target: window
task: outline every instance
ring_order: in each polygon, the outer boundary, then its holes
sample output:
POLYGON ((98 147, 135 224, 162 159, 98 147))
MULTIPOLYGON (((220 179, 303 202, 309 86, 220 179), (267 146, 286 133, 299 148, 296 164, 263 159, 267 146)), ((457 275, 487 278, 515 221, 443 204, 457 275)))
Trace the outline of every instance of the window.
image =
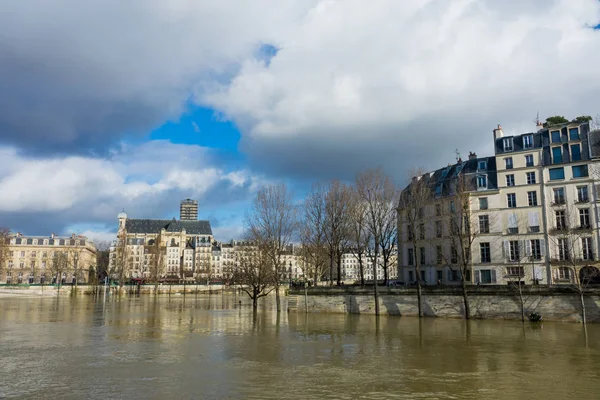
POLYGON ((581 228, 589 228, 590 226, 590 216, 588 207, 583 209, 579 209, 579 213, 580 225, 581 228))
POLYGON ((484 243, 480 243, 480 251, 481 263, 490 263, 491 261, 491 250, 489 241, 484 243))
POLYGON ((563 280, 570 280, 571 275, 571 271, 570 268, 566 267, 559 267, 558 270, 558 279, 563 280))
POLYGON ((418 218, 421 218, 419 219, 423 218, 424 214, 423 206, 422 208, 421 206, 418 210, 418 218))
POLYGON ((565 178, 564 173, 564 168, 560 167, 562 168, 553 168, 549 169, 549 174, 550 180, 561 180, 565 178))
POLYGON ((589 177, 588 176, 588 166, 586 165, 582 165, 578 166, 573 166, 572 169, 573 178, 589 177))
POLYGON ((519 266, 515 267, 507 267, 506 270, 507 276, 514 277, 518 277, 520 278, 524 277, 524 269, 522 266, 519 266))
POLYGON ((479 207, 481 210, 485 210, 488 209, 488 199, 486 198, 479 198, 479 207))
POLYGON ((508 257, 510 261, 519 261, 520 259, 519 245, 519 241, 515 240, 508 242, 508 249, 509 247, 508 257))
POLYGON ((541 241, 538 239, 531 239, 530 242, 531 254, 530 252, 531 257, 535 260, 541 260, 542 256, 541 250, 541 241))
POLYGON ((503 141, 503 147, 504 151, 512 151, 513 149, 513 143, 512 138, 504 138, 503 141))
POLYGON ((561 139, 561 135, 560 131, 552 131, 551 134, 551 139, 552 143, 560 143, 561 139))
POLYGON ((535 172, 527 172, 526 175, 526 180, 527 184, 535 184, 536 182, 536 177, 535 172))
POLYGON ((426 263, 426 258, 425 247, 420 247, 420 263, 421 265, 425 265, 426 263))
POLYGON ((481 215, 483 216, 479 216, 479 227, 480 233, 489 233, 489 216, 487 215, 481 215))
POLYGON ((437 247, 436 245, 436 261, 438 265, 441 265, 443 261, 442 246, 438 245, 437 247))
POLYGON ((440 221, 435 221, 436 235, 436 237, 441 238, 442 236, 442 222, 440 221))
POLYGON ((419 227, 419 238, 420 240, 424 240, 425 238, 425 231, 424 224, 420 224, 419 227))
POLYGON ((579 132, 579 128, 577 127, 575 128, 570 128, 569 131, 569 136, 570 140, 578 140, 580 139, 579 132))
POLYGON ((477 175, 477 187, 480 188, 487 188, 487 176, 483 175, 479 175, 478 177, 477 175))
POLYGON ((515 186, 514 174, 508 174, 510 175, 506 175, 506 185, 510 187, 513 186, 515 186))
POLYGON ((528 199, 528 205, 531 206, 536 206, 538 205, 537 200, 537 192, 535 191, 529 191, 528 193, 527 191, 528 199))
POLYGON ((555 188, 554 190, 553 188, 554 200, 554 204, 565 204, 565 199, 564 188, 555 188))
POLYGON ((409 282, 411 282, 411 283, 415 281, 414 277, 414 273, 413 271, 409 271, 409 282))
POLYGON ((31 257, 36 257, 37 253, 36 251, 32 251, 31 253, 31 257))
POLYGON ((478 169, 479 171, 483 171, 486 170, 487 166, 487 165, 486 161, 479 161, 478 164, 478 169))
POLYGON ((553 147, 552 150, 552 163, 555 164, 562 163, 562 148, 560 147, 553 147))
POLYGON ((534 162, 533 155, 530 154, 525 156, 526 166, 527 167, 532 167, 534 166, 534 162))
POLYGON ((407 227, 408 241, 412 241, 414 239, 414 235, 412 229, 412 225, 407 225, 407 227))
POLYGON ((41 266, 42 269, 45 269, 46 267, 46 261, 42 261, 41 266))
POLYGON ((46 258, 47 256, 47 252, 43 252, 42 255, 43 258, 46 258))
POLYGON ((566 230, 567 228, 567 224, 565 212, 564 210, 558 210, 555 212, 556 228, 558 230, 566 230))
POLYGON ((580 161, 581 159, 581 148, 580 144, 570 145, 571 153, 571 161, 580 161))
POLYGON ((589 201, 588 192, 588 186, 578 186, 577 188, 578 202, 583 203, 587 202, 589 201))
POLYGON ((510 193, 508 194, 507 195, 507 204, 508 208, 516 208, 516 194, 514 193, 510 193))
POLYGON ((435 207, 436 216, 441 216, 442 211, 441 210, 441 206, 440 204, 436 204, 435 207))
POLYGON ((505 165, 506 169, 512 169, 513 167, 513 162, 512 157, 509 157, 505 158, 505 165))
POLYGON ((582 255, 584 260, 594 260, 593 254, 592 251, 592 238, 590 237, 583 237, 581 238, 582 244, 582 255))
POLYGON ((570 260, 569 250, 568 243, 567 239, 563 238, 559 238, 561 239, 558 239, 558 252, 559 260, 564 261, 570 260))
POLYGON ((455 207, 455 203, 454 201, 450 201, 449 208, 451 213, 455 213, 456 209, 455 207))
POLYGON ((25 251, 21 251, 20 257, 21 255, 21 257, 25 257, 25 251))
POLYGON ((455 245, 452 245, 451 248, 451 263, 456 264, 458 260, 458 257, 457 250, 455 245))
POLYGON ((528 149, 533 147, 533 135, 525 135, 527 136, 523 136, 523 147, 524 149, 528 149))

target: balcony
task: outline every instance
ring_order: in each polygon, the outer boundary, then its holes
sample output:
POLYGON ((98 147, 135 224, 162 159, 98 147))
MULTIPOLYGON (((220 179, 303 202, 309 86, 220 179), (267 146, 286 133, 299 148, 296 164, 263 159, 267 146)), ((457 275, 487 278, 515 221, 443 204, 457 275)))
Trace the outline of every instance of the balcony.
POLYGON ((564 198, 555 198, 553 202, 552 201, 552 206, 562 206, 566 203, 564 198))
POLYGON ((588 203, 589 201, 589 197, 587 196, 583 196, 578 198, 576 203, 579 204, 584 203, 588 203))
POLYGON ((593 229, 591 225, 589 224, 584 224, 586 225, 581 225, 576 228, 579 231, 589 231, 593 229))

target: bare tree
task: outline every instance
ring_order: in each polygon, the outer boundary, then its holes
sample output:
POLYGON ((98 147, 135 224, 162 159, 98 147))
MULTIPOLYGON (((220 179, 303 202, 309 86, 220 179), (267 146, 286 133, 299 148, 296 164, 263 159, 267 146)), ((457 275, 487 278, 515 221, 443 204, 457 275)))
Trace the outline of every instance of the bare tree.
MULTIPOLYGON (((380 242, 382 258, 382 267, 384 274, 384 281, 386 286, 389 281, 389 267, 396 247, 397 239, 397 213, 395 207, 388 207, 386 214, 384 217, 384 223, 382 227, 382 236, 380 242)), ((395 195, 391 204, 398 204, 398 200, 395 195)), ((394 193, 397 194, 396 190, 394 193)))
POLYGON ((159 232, 155 238, 148 240, 144 247, 144 253, 148 255, 149 281, 154 283, 154 294, 158 295, 158 287, 160 279, 164 274, 164 258, 166 251, 166 247, 163 246, 161 233, 159 232))
POLYGON ((248 295, 252 299, 253 305, 253 311, 256 312, 259 298, 267 296, 272 290, 277 288, 275 284, 280 277, 272 266, 272 260, 269 254, 271 250, 264 247, 253 244, 239 246, 236 250, 234 262, 230 273, 235 284, 240 285, 240 289, 248 295))
POLYGON ((11 258, 9 255, 10 235, 10 231, 8 228, 0 227, 0 277, 6 273, 8 269, 8 263, 11 258))
POLYGON ((368 208, 366 203, 362 199, 354 187, 350 194, 350 198, 348 210, 349 221, 348 228, 348 232, 350 244, 349 247, 351 254, 358 260, 360 283, 362 287, 365 284, 364 265, 365 258, 372 238, 367 227, 367 212, 368 208))
POLYGON ((450 221, 451 259, 457 263, 451 263, 448 265, 455 264, 458 268, 464 307, 465 319, 470 319, 470 304, 468 295, 467 286, 469 284, 472 270, 472 263, 473 245, 476 237, 477 225, 472 210, 472 199, 471 192, 474 187, 472 180, 476 178, 469 175, 459 174, 453 180, 451 184, 451 197, 450 204, 451 212, 450 221))
POLYGON ((130 246, 128 245, 126 236, 123 234, 117 241, 116 251, 116 255, 113 269, 110 272, 111 278, 116 278, 119 282, 120 289, 123 287, 126 274, 133 261, 133 259, 130 246))
POLYGON ((262 188, 257 194, 251 209, 246 216, 246 223, 248 231, 249 239, 265 252, 269 259, 274 270, 274 283, 276 294, 277 313, 281 311, 280 293, 279 289, 281 280, 284 276, 285 266, 282 262, 282 256, 289 245, 297 229, 297 208, 293 200, 293 195, 283 183, 262 188))
POLYGON ((52 257, 50 264, 50 269, 52 273, 53 279, 55 279, 55 284, 57 285, 59 293, 62 285, 62 281, 63 277, 68 269, 68 261, 67 252, 60 250, 53 252, 52 257))
MULTIPOLYGON (((422 169, 417 169, 410 172, 410 182, 400 195, 398 209, 403 217, 407 234, 407 240, 410 244, 412 257, 409 256, 409 261, 414 265, 417 291, 418 313, 419 317, 423 317, 422 304, 421 271, 421 263, 423 261, 417 251, 424 243, 426 239, 425 232, 425 225, 427 218, 425 208, 430 204, 433 199, 433 195, 427 175, 422 169)), ((388 220, 384 218, 384 227, 388 220)))
POLYGON ((367 221, 366 225, 373 239, 373 266, 374 288, 375 314, 379 316, 378 274, 377 271, 377 263, 379 250, 387 217, 390 213, 390 209, 394 210, 397 205, 395 202, 396 196, 396 189, 393 183, 389 177, 385 175, 381 169, 367 170, 356 177, 356 190, 361 201, 365 203, 367 207, 367 221))
POLYGON ((319 184, 314 184, 305 201, 304 206, 304 214, 300 226, 301 243, 302 241, 301 255, 305 262, 305 266, 304 273, 306 277, 313 280, 314 286, 317 286, 322 274, 327 260, 326 220, 326 186, 319 184))
POLYGON ((339 181, 335 180, 327 185, 325 209, 326 221, 325 237, 328 245, 329 263, 330 269, 329 271, 330 285, 333 285, 334 267, 335 263, 337 266, 337 286, 341 285, 341 258, 348 244, 348 231, 349 225, 348 210, 350 195, 349 187, 339 181))
POLYGON ((554 281, 565 283, 579 295, 582 323, 587 324, 585 300, 585 294, 590 284, 600 283, 600 271, 595 267, 588 265, 599 256, 594 254, 592 236, 593 232, 591 220, 588 208, 580 208, 573 206, 561 206, 561 201, 555 197, 554 226, 550 233, 549 238, 551 249, 552 264, 559 265, 559 268, 554 270, 554 281))

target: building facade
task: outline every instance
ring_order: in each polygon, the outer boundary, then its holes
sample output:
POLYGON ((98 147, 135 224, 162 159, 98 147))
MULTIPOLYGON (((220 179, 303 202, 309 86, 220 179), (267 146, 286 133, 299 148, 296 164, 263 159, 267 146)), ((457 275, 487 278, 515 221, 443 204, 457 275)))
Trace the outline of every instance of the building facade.
POLYGON ((181 201, 180 206, 180 221, 198 221, 198 201, 190 199, 186 199, 181 201))
POLYGON ((119 225, 117 239, 110 248, 109 273, 113 279, 121 280, 140 279, 182 281, 211 280, 213 272, 212 253, 214 239, 209 221, 204 221, 137 219, 128 218, 127 214, 123 212, 118 215, 119 225))
POLYGON ((413 283, 417 278, 427 284, 454 284, 460 282, 456 244, 452 237, 457 237, 455 221, 459 200, 453 183, 466 181, 468 213, 462 216, 468 219, 461 228, 468 230, 470 252, 468 282, 474 284, 505 284, 522 282, 526 284, 568 284, 595 281, 600 274, 598 259, 600 248, 598 180, 599 131, 590 132, 589 123, 572 122, 558 126, 545 127, 538 125, 538 131, 514 136, 506 136, 499 125, 493 132, 495 156, 479 158, 472 153, 468 159, 424 175, 419 179, 426 179, 431 190, 431 201, 424 205, 422 223, 424 230, 416 247, 409 237, 406 212, 399 208, 398 220, 400 257, 399 272, 400 278, 413 283), (420 276, 415 273, 415 256, 421 261, 420 276))
POLYGON ((15 284, 28 284, 87 283, 90 273, 94 273, 94 268, 96 264, 96 249, 93 243, 84 236, 77 235, 65 236, 58 236, 54 234, 47 236, 27 236, 18 233, 9 235, 6 239, 7 243, 3 249, 4 254, 2 258, 4 262, 0 269, 0 283, 15 284))

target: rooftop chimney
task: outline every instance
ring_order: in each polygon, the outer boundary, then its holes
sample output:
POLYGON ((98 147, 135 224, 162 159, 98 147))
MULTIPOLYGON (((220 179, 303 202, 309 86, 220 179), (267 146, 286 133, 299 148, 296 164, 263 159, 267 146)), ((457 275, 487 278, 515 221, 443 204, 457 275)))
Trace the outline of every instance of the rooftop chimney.
POLYGON ((474 152, 469 152, 469 160, 473 160, 477 159, 477 154, 474 152))
POLYGON ((493 130, 495 140, 504 136, 502 128, 500 124, 498 124, 497 128, 493 130))
POLYGON ((538 131, 543 129, 544 127, 543 122, 542 122, 539 120, 537 120, 536 127, 538 130, 538 131))

